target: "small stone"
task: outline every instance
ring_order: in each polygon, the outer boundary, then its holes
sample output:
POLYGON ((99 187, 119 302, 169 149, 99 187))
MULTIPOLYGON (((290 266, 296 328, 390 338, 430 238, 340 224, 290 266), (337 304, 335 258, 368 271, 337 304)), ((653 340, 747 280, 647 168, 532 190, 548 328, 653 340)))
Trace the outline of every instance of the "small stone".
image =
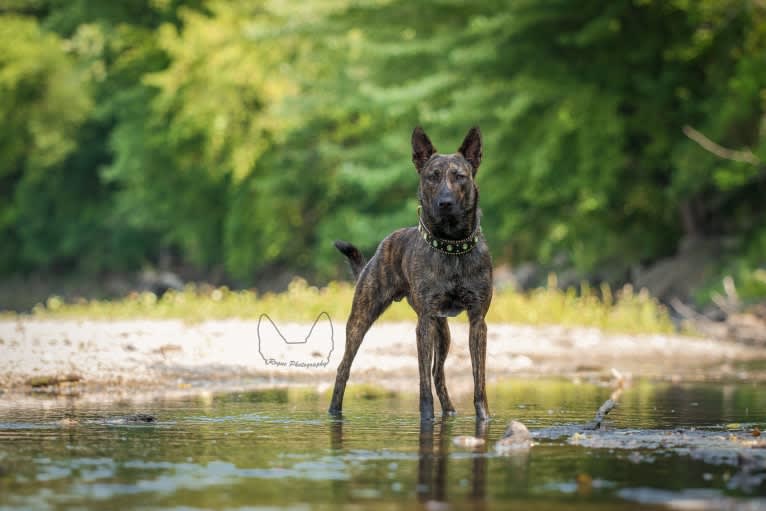
POLYGON ((515 450, 524 450, 529 449, 532 445, 532 439, 528 429, 523 423, 513 420, 509 425, 502 439, 498 441, 495 447, 496 451, 503 453, 506 453, 515 450))
POLYGON ((449 509, 449 505, 445 502, 434 500, 429 500, 425 503, 424 508, 428 511, 445 511, 449 509))
POLYGON ((514 437, 518 440, 530 440, 531 436, 527 427, 522 423, 513 419, 504 433, 504 438, 514 437))
POLYGON ((470 436, 458 436, 453 438, 453 444, 456 446, 466 448, 475 448, 483 446, 485 444, 485 440, 481 438, 470 436))

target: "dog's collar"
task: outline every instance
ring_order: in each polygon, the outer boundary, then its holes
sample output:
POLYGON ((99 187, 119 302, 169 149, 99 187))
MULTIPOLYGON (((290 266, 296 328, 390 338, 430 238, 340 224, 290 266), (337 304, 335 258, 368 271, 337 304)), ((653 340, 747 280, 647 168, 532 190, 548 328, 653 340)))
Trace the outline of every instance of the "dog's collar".
POLYGON ((433 235, 423 222, 421 214, 422 206, 419 205, 417 210, 418 218, 418 230, 422 237, 431 248, 446 254, 453 255, 461 255, 470 252, 478 244, 481 231, 480 223, 478 220, 475 228, 469 237, 462 240, 447 240, 439 238, 433 235))

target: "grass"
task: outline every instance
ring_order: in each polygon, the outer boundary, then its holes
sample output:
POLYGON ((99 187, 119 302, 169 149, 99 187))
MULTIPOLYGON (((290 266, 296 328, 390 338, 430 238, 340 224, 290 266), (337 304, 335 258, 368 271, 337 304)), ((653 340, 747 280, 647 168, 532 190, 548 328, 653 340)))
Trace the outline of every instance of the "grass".
MULTIPOLYGON (((349 283, 332 283, 322 288, 310 286, 303 279, 295 279, 285 292, 260 294, 252 290, 232 291, 227 288, 189 285, 181 292, 169 291, 160 298, 150 292, 134 293, 118 300, 77 300, 69 303, 56 296, 49 297, 46 302, 35 306, 29 316, 37 318, 62 318, 107 320, 130 319, 180 319, 193 322, 211 319, 241 318, 254 319, 265 313, 274 319, 307 322, 313 321, 322 312, 327 312, 335 322, 344 322, 348 315, 353 295, 353 286, 349 283)), ((506 290, 495 293, 487 318, 488 322, 540 325, 549 324, 596 327, 604 330, 631 333, 669 333, 674 331, 674 327, 664 307, 644 291, 635 293, 629 285, 615 293, 605 285, 597 291, 584 285, 580 289, 558 290, 553 276, 547 288, 542 288, 526 293, 506 290)), ((417 318, 405 300, 391 306, 382 316, 381 321, 413 321, 417 318)), ((457 317, 456 321, 467 321, 464 313, 457 317)), ((16 313, 6 312, 3 317, 16 317, 16 313)))

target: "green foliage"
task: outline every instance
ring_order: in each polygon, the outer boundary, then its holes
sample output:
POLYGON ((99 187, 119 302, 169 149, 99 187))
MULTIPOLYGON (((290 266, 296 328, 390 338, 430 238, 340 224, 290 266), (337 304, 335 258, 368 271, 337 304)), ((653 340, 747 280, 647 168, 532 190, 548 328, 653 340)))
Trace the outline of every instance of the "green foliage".
MULTIPOLYGON (((395 119, 420 119, 441 138, 458 135, 468 121, 480 122, 487 136, 485 166, 480 172, 487 227, 495 244, 519 257, 549 260, 558 253, 569 252, 580 267, 589 269, 613 260, 631 264, 672 252, 681 233, 679 209, 687 200, 703 204, 695 219, 705 234, 715 234, 729 212, 708 196, 723 197, 725 176, 757 171, 715 158, 685 138, 680 128, 692 123, 722 142, 738 147, 758 145, 757 126, 763 111, 761 94, 766 78, 746 60, 762 61, 764 9, 739 2, 612 2, 607 9, 602 2, 519 1, 503 6, 488 1, 469 7, 450 6, 431 10, 433 16, 417 16, 404 1, 350 10, 344 17, 366 28, 358 62, 364 79, 357 88, 368 102, 393 104, 395 119), (744 69, 749 82, 742 84, 738 74, 744 69), (396 20, 378 27, 373 19, 396 20), (752 126, 737 133, 743 121, 752 126)), ((752 220, 763 207, 758 191, 744 191, 742 180, 745 216, 752 220)))
MULTIPOLYGON (((189 285, 181 292, 169 291, 159 298, 151 292, 135 293, 120 300, 79 300, 70 304, 55 296, 33 308, 32 315, 43 318, 84 318, 104 320, 139 318, 201 320, 233 318, 255 319, 265 312, 274 319, 312 322, 322 312, 326 312, 337 321, 348 316, 353 296, 353 286, 348 283, 333 283, 321 288, 310 286, 303 279, 294 279, 285 292, 260 294, 253 291, 233 291, 225 287, 218 288, 189 285)), ((596 327, 605 330, 632 333, 672 333, 674 328, 666 310, 645 292, 634 294, 630 287, 626 287, 614 296, 608 286, 603 286, 601 297, 591 289, 583 286, 578 294, 574 289, 562 291, 553 287, 538 290, 528 295, 509 290, 496 293, 487 320, 496 323, 553 324, 596 327)), ((380 321, 415 321, 415 312, 405 302, 397 302, 383 314, 380 321)), ((465 322, 466 315, 462 314, 457 319, 465 322)))
MULTIPOLYGON (((0 272, 49 268, 90 271, 139 267, 170 251, 199 270, 223 269, 228 277, 259 285, 258 276, 279 268, 326 279, 344 274, 343 262, 331 246, 333 238, 349 239, 369 255, 387 232, 415 223, 417 176, 410 162, 409 136, 414 125, 423 124, 441 151, 454 152, 470 124, 480 124, 485 136, 485 159, 478 176, 484 212, 483 226, 497 258, 549 262, 564 253, 583 271, 645 263, 674 253, 682 236, 726 237, 734 248, 729 256, 744 286, 766 263, 758 241, 766 230, 766 178, 760 160, 766 160, 763 126, 766 83, 766 6, 740 0, 661 1, 485 0, 470 3, 436 0, 422 2, 322 0, 303 3, 170 0, 103 2, 92 0, 16 0, 0 12, 0 111, 4 119, 0 143, 0 241, 5 248, 0 257, 0 272), (689 125, 722 146, 751 153, 750 163, 716 156, 683 134, 689 125)), ((747 284, 755 296, 761 287, 747 284)))
POLYGON ((91 99, 73 60, 66 52, 63 41, 53 34, 43 32, 34 20, 15 16, 0 16, 0 116, 3 120, 0 126, 0 247, 0 271, 9 272, 19 263, 44 264, 48 261, 36 245, 43 245, 43 251, 52 249, 51 244, 40 231, 46 227, 27 223, 31 211, 43 209, 46 217, 59 212, 55 190, 59 193, 78 187, 82 183, 71 183, 61 172, 60 164, 78 147, 77 131, 92 107, 91 99), (24 249, 20 252, 15 250, 21 243, 24 249))

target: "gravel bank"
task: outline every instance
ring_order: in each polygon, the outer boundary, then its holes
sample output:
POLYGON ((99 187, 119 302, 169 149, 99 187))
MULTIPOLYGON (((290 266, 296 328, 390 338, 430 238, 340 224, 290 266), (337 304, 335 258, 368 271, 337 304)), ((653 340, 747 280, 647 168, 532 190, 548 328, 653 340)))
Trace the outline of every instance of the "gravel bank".
MULTIPOLYGON (((0 388, 7 396, 28 394, 35 386, 46 391, 45 382, 68 378, 76 381, 46 388, 57 392, 115 399, 220 390, 235 390, 272 385, 309 384, 324 390, 332 385, 335 369, 342 356, 345 333, 344 324, 317 323, 310 338, 304 343, 312 324, 262 325, 259 351, 258 321, 232 320, 188 324, 177 320, 95 321, 21 319, 0 321, 0 388), (283 343, 279 334, 294 344, 283 343)), ((766 359, 766 350, 708 339, 665 335, 626 335, 606 333, 591 328, 545 327, 493 324, 489 326, 488 371, 489 381, 507 377, 597 377, 615 367, 636 377, 679 380, 763 378, 763 372, 746 371, 747 361, 766 359)), ((414 388, 418 383, 414 323, 381 323, 373 326, 360 349, 352 370, 351 383, 373 383, 397 390, 414 388)), ((452 344, 446 366, 447 380, 452 393, 469 392, 472 386, 466 324, 451 324, 452 344)))

